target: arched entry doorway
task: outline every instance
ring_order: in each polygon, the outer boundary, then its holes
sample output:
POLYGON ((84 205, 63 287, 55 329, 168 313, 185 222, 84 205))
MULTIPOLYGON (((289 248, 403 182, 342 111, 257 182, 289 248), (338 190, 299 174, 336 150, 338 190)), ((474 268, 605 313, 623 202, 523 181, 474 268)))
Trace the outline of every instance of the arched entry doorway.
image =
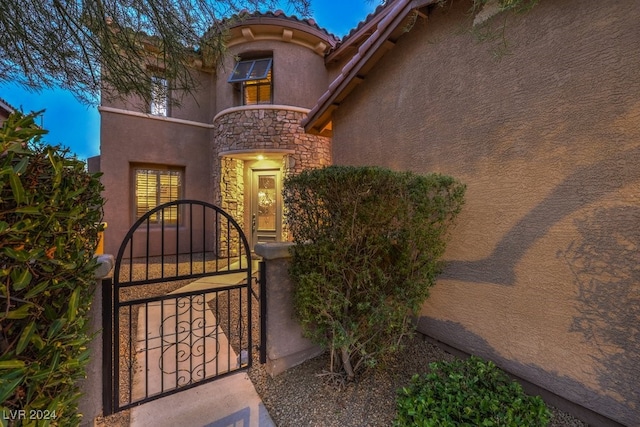
POLYGON ((283 218, 282 182, 289 169, 293 150, 246 150, 230 151, 221 153, 221 206, 235 218, 244 225, 251 249, 258 243, 267 242, 278 242, 287 240, 287 233, 283 218))

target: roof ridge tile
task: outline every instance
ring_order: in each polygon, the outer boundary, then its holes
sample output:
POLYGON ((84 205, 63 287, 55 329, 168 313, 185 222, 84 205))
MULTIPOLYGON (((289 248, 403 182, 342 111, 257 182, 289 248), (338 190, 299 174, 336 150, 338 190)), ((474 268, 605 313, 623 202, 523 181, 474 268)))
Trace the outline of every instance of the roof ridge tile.
POLYGON ((315 19, 311 18, 300 18, 296 15, 289 15, 281 9, 274 11, 270 11, 262 12, 258 10, 250 13, 248 9, 243 9, 238 13, 230 16, 222 21, 234 22, 234 25, 242 25, 244 19, 249 18, 272 17, 285 19, 291 21, 305 24, 325 34, 330 38, 334 39, 336 42, 340 42, 340 38, 323 27, 319 26, 315 19), (235 22, 234 20, 239 20, 235 22))

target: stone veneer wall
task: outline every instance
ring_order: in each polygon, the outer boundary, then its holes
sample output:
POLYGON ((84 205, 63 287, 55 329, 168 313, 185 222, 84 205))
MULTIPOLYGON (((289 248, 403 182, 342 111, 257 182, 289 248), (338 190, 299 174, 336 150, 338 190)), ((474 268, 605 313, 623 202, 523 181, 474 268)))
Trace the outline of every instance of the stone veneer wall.
MULTIPOLYGON (((235 110, 217 117, 214 123, 214 163, 220 164, 219 153, 238 150, 269 150, 278 149, 295 151, 291 155, 295 160, 295 165, 290 170, 295 173, 305 169, 325 166, 331 163, 331 142, 329 138, 306 134, 299 123, 307 115, 299 109, 289 110, 284 107, 256 108, 235 110)), ((214 167, 214 172, 221 169, 214 167)))
MULTIPOLYGON (((221 158, 220 177, 220 185, 221 197, 219 206, 228 213, 242 225, 242 220, 244 213, 244 161, 239 159, 235 159, 228 157, 221 158)), ((227 236, 222 233, 221 239, 220 256, 227 256, 227 236)), ((239 236, 230 236, 231 241, 230 248, 237 248, 239 236)), ((231 256, 237 256, 237 251, 232 251, 231 256)))
MULTIPOLYGON (((233 109, 216 117, 214 121, 213 148, 213 182, 220 184, 214 187, 214 203, 218 204, 242 224, 244 213, 244 189, 243 174, 244 162, 229 155, 221 157, 221 153, 237 151, 283 150, 283 175, 300 172, 305 169, 327 166, 331 163, 331 139, 329 138, 306 134, 300 123, 307 113, 302 109, 294 107, 289 109, 285 106, 261 106, 252 108, 233 109)), ((286 239, 286 228, 282 233, 286 239)))

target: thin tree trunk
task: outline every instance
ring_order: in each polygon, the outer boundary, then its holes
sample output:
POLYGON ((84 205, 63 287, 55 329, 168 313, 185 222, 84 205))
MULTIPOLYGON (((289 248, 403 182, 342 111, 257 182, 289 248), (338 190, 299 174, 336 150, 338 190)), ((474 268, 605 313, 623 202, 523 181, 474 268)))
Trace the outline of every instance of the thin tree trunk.
POLYGON ((348 347, 347 346, 343 346, 342 348, 341 346, 341 357, 343 365, 344 368, 347 375, 347 377, 348 381, 352 381, 355 379, 355 375, 352 367, 349 355, 348 347))

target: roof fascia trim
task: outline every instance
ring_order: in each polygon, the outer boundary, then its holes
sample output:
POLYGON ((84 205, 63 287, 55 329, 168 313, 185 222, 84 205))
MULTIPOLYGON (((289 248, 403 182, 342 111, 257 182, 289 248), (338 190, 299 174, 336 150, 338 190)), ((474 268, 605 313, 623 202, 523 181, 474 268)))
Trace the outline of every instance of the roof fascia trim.
POLYGON ((4 110, 5 111, 9 114, 10 114, 17 110, 13 107, 7 102, 0 98, 0 109, 4 110))
POLYGON ((105 112, 110 113, 153 120, 170 123, 185 125, 209 129, 213 129, 215 125, 205 123, 169 117, 153 115, 151 114, 105 106, 99 106, 97 110, 101 113, 105 112))
POLYGON ((363 79, 359 72, 379 50, 384 47, 390 36, 395 31, 410 12, 416 9, 435 3, 439 0, 399 0, 397 4, 390 10, 380 22, 376 31, 360 47, 358 51, 354 56, 343 68, 341 72, 330 85, 328 90, 323 94, 316 105, 301 123, 307 133, 311 133, 316 126, 324 127, 325 123, 315 123, 330 109, 335 110, 356 85, 352 83, 356 78, 363 79), (335 101, 340 97, 340 102, 335 101))
POLYGON ((260 17, 253 17, 247 18, 229 27, 231 29, 243 27, 262 26, 272 26, 295 29, 326 41, 329 46, 334 47, 338 41, 331 35, 322 30, 315 28, 304 22, 290 20, 280 17, 262 16, 260 17))
POLYGON ((388 14, 392 7, 388 7, 376 16, 373 17, 370 22, 367 23, 354 34, 350 35, 346 42, 338 46, 335 51, 331 52, 326 58, 326 62, 329 63, 331 62, 341 55, 346 50, 354 47, 363 35, 370 31, 373 27, 377 26, 382 19, 388 14))

